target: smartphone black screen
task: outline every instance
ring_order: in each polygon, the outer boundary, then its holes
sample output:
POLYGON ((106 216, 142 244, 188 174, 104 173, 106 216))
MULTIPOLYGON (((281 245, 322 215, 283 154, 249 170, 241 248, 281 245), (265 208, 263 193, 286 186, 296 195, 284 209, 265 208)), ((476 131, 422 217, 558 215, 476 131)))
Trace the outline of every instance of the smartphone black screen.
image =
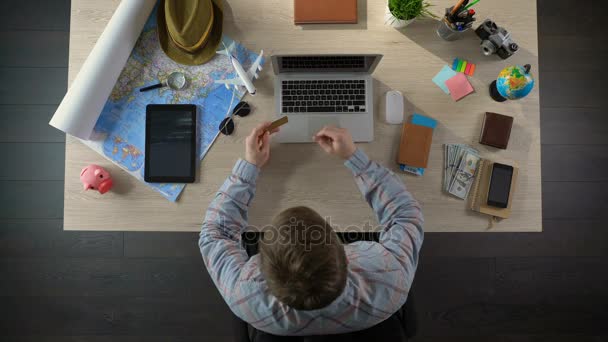
POLYGON ((195 181, 196 135, 196 105, 148 105, 146 111, 146 122, 145 163, 144 178, 146 182, 177 183, 191 183, 195 181))
POLYGON ((513 167, 508 165, 494 163, 491 177, 487 204, 493 206, 501 208, 507 208, 511 186, 513 171, 513 167))

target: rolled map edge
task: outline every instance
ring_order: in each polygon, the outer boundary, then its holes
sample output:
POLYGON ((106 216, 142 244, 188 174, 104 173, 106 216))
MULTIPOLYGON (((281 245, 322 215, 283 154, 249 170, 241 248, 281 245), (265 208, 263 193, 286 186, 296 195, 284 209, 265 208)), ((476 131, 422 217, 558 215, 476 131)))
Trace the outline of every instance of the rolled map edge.
POLYGON ((156 3, 156 0, 122 0, 93 48, 50 121, 50 125, 68 134, 84 140, 90 139, 97 121, 140 35, 146 22, 156 3))

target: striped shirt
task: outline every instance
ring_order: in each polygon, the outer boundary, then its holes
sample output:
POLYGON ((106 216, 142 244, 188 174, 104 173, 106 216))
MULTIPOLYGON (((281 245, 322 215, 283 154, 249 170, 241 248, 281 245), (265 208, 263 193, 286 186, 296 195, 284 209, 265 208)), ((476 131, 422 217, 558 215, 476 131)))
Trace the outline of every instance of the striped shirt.
POLYGON ((298 336, 345 333, 364 329, 375 325, 387 319, 405 303, 413 280, 423 239, 423 218, 419 204, 406 189, 403 183, 388 169, 370 160, 360 149, 344 164, 353 174, 360 191, 375 213, 381 228, 378 242, 357 242, 345 246, 348 265, 346 286, 341 295, 326 307, 315 310, 295 310, 277 300, 270 292, 260 270, 258 255, 249 258, 241 243, 241 235, 247 227, 247 212, 254 196, 259 169, 254 165, 242 160, 237 162, 231 174, 222 186, 207 211, 200 235, 199 246, 206 267, 221 295, 235 314, 255 328, 271 334, 298 336))

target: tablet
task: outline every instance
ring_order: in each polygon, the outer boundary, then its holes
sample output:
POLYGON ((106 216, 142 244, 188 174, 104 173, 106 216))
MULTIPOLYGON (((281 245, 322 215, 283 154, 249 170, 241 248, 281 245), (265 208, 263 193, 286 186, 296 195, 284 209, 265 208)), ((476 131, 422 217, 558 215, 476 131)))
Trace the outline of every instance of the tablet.
POLYGON ((193 183, 195 179, 196 151, 196 121, 197 110, 195 105, 147 105, 146 110, 145 157, 144 178, 145 182, 164 183, 193 183))

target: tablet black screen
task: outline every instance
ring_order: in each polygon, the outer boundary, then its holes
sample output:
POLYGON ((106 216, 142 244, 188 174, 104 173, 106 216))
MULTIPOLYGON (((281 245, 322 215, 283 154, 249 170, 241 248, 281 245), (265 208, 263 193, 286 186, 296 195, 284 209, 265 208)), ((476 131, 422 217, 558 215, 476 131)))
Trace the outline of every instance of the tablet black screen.
POLYGON ((146 140, 145 163, 145 182, 170 182, 189 183, 194 182, 195 176, 196 134, 196 105, 148 105, 146 113, 146 140))

